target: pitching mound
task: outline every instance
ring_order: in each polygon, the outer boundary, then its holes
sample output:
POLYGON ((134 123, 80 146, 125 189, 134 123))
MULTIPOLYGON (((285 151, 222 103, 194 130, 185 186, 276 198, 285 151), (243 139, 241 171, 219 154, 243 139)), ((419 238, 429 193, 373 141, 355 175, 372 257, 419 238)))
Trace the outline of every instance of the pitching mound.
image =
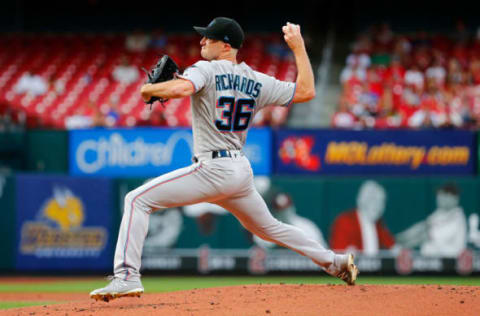
MULTIPOLYGON (((369 285, 346 286, 342 285, 248 285, 173 292, 156 294, 146 294, 139 298, 121 298, 108 303, 91 301, 86 294, 84 299, 75 294, 68 303, 4 310, 1 315, 143 315, 256 315, 423 315, 480 315, 480 287, 467 286, 369 285)), ((67 299, 64 294, 57 299, 67 299)), ((50 293, 47 299, 54 299, 50 293)))

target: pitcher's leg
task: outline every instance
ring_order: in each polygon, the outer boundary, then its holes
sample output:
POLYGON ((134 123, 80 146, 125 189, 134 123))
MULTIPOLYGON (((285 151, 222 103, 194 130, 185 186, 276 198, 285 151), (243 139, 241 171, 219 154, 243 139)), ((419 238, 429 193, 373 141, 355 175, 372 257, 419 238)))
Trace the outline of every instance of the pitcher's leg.
POLYGON ((140 277, 141 256, 144 243, 147 234, 149 222, 149 216, 151 212, 160 209, 206 201, 215 196, 216 191, 206 179, 202 172, 202 164, 197 164, 185 168, 179 169, 154 179, 127 194, 125 198, 124 210, 117 242, 114 260, 114 273, 116 277, 127 279, 134 279, 140 277))
POLYGON ((324 268, 328 271, 335 270, 347 260, 346 255, 339 255, 330 250, 326 249, 318 242, 310 238, 300 229, 294 226, 280 222, 272 216, 268 208, 263 199, 257 191, 252 189, 248 195, 240 197, 216 201, 215 203, 230 211, 241 223, 247 230, 266 240, 288 248, 310 258, 317 264, 324 268))

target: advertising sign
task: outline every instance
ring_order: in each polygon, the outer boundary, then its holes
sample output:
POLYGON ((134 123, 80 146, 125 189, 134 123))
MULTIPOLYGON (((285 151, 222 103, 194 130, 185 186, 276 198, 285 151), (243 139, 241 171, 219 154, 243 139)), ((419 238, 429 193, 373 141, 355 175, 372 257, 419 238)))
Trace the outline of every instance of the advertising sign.
POLYGON ((110 269, 112 264, 113 242, 110 233, 113 227, 112 192, 111 180, 105 179, 74 178, 63 176, 19 175, 16 182, 17 219, 16 224, 17 239, 16 244, 16 267, 20 270, 99 270, 110 269))
POLYGON ((282 174, 325 174, 348 175, 375 174, 448 175, 460 175, 473 174, 475 170, 476 153, 475 146, 475 133, 468 131, 451 130, 445 131, 431 130, 415 131, 399 130, 381 131, 309 130, 283 130, 276 133, 275 172, 282 174))
MULTIPOLYGON (((118 129, 108 130, 104 129, 82 130, 70 131, 69 165, 70 174, 77 175, 100 175, 105 176, 148 177, 160 175, 188 165, 192 163, 193 149, 193 142, 191 129, 180 129, 140 128, 138 129, 118 129)), ((252 164, 252 168, 256 174, 271 174, 271 129, 250 129, 244 151, 252 164)))

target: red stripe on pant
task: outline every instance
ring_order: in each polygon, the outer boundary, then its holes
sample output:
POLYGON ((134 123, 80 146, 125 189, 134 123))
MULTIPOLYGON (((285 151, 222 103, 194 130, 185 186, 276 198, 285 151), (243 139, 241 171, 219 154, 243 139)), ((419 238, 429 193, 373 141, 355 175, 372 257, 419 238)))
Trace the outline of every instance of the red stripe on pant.
MULTIPOLYGON (((130 216, 127 233, 127 239, 125 243, 124 250, 124 263, 123 265, 126 269, 127 265, 126 258, 126 254, 128 247, 129 238, 131 225, 133 216, 133 211, 134 207, 133 206, 137 198, 138 198, 144 194, 157 187, 161 185, 181 178, 190 175, 199 170, 202 166, 201 163, 197 168, 191 171, 186 174, 178 176, 174 178, 161 182, 142 192, 135 197, 132 201, 130 206, 131 206, 130 216)), ((129 275, 128 268, 127 270, 125 279, 126 281, 129 275)))

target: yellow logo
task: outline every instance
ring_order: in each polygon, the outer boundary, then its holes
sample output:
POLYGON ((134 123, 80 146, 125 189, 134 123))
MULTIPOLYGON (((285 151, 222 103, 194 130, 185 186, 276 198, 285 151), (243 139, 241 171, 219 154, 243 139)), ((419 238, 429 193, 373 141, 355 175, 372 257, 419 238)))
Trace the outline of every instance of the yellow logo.
POLYGON ((48 219, 58 224, 59 228, 63 231, 68 231, 73 228, 80 227, 84 220, 84 214, 83 205, 80 199, 76 197, 68 190, 62 191, 64 190, 56 188, 54 191, 54 198, 49 199, 43 211, 43 216, 48 219))
POLYGON ((433 146, 429 148, 425 146, 404 146, 391 143, 383 143, 379 145, 370 146, 365 142, 335 142, 333 141, 328 143, 325 158, 325 164, 367 165, 373 166, 376 165, 392 165, 399 166, 403 165, 408 166, 413 170, 417 169, 420 165, 439 166, 467 165, 470 157, 470 149, 466 146, 433 146))
POLYGON ((72 191, 67 188, 59 187, 55 187, 53 191, 53 196, 46 201, 39 211, 39 215, 37 221, 27 221, 22 225, 20 249, 23 254, 34 254, 38 256, 49 257, 79 257, 98 256, 100 251, 105 247, 107 240, 107 231, 102 227, 82 227, 85 220, 85 213, 83 204, 80 198, 74 195, 72 191))

